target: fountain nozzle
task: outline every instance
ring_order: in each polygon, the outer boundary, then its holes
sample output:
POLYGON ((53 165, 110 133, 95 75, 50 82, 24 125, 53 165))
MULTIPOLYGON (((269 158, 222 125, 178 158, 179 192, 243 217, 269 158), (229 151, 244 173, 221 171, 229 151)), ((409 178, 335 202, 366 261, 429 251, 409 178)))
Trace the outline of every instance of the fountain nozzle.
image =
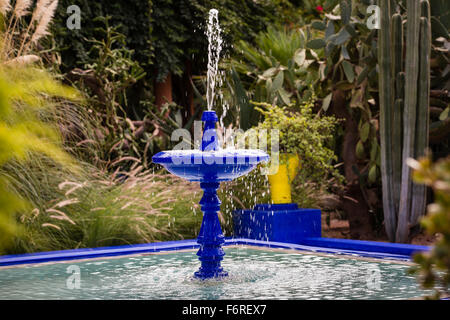
POLYGON ((219 142, 215 126, 217 121, 218 123, 218 118, 215 111, 204 111, 202 115, 202 120, 204 123, 204 129, 202 138, 201 151, 219 151, 219 142))

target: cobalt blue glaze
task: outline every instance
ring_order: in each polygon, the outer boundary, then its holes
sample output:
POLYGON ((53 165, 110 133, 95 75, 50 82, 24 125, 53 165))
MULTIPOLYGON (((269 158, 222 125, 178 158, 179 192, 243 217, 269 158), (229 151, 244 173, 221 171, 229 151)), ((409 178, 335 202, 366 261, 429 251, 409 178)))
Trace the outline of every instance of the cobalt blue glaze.
POLYGON ((220 266, 225 254, 222 247, 225 241, 217 214, 220 209, 220 201, 216 193, 221 181, 229 181, 248 173, 256 167, 259 162, 268 161, 269 157, 266 153, 258 150, 220 150, 219 141, 215 127, 218 118, 214 111, 205 111, 202 116, 204 123, 204 128, 200 150, 183 150, 163 151, 152 157, 153 162, 162 165, 171 173, 190 181, 200 181, 200 186, 204 192, 200 204, 204 215, 197 242, 201 246, 197 254, 201 263, 200 269, 193 275, 197 278, 202 279, 224 277, 229 274, 220 266))
MULTIPOLYGON (((199 247, 198 243, 194 240, 182 240, 178 241, 174 241, 140 244, 92 248, 78 249, 11 255, 0 256, 0 267, 7 266, 13 266, 75 260, 95 258, 102 258, 116 256, 123 256, 137 254, 144 254, 158 252, 167 252, 179 250, 194 249, 199 247)), ((246 245, 273 248, 292 249, 294 250, 320 252, 334 254, 343 254, 373 258, 386 259, 393 259, 406 261, 410 261, 413 254, 419 252, 425 252, 431 250, 431 247, 405 244, 387 243, 370 241, 348 240, 345 239, 309 238, 303 240, 329 241, 330 242, 346 240, 348 244, 346 249, 339 249, 334 246, 320 247, 309 245, 265 241, 241 238, 226 238, 224 245, 246 245), (369 249, 367 244, 377 245, 376 250, 363 251, 369 249)))
POLYGON ((290 243, 298 243, 306 238, 317 238, 321 237, 321 211, 318 209, 310 209, 298 208, 298 204, 293 203, 287 204, 256 204, 253 210, 234 210, 233 216, 234 233, 236 237, 240 237, 259 240, 290 243))
POLYGON ((230 181, 239 177, 247 174, 255 168, 257 164, 246 163, 248 164, 218 164, 212 165, 208 164, 203 161, 199 164, 196 163, 184 164, 167 163, 163 161, 159 161, 154 156, 153 162, 163 165, 166 169, 166 170, 175 175, 183 178, 189 181, 215 181, 219 182, 226 181, 230 181))
POLYGON ((217 133, 215 129, 215 125, 218 120, 217 114, 213 111, 205 111, 202 115, 202 120, 204 123, 204 130, 202 140, 201 151, 218 151, 219 147, 217 133))
POLYGON ((225 241, 217 214, 220 209, 220 205, 221 203, 217 195, 217 190, 220 184, 219 182, 201 182, 200 186, 205 191, 200 203, 204 215, 197 241, 200 245, 200 248, 197 254, 201 263, 201 267, 194 275, 198 278, 202 279, 228 276, 228 274, 221 266, 221 262, 225 254, 222 248, 222 246, 225 241))

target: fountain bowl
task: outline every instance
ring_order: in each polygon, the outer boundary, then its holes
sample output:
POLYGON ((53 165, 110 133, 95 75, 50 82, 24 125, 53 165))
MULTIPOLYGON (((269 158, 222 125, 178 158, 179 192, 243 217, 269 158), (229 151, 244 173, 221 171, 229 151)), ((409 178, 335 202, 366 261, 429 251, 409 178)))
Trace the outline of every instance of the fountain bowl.
POLYGON ((160 164, 166 168, 166 170, 175 175, 190 181, 198 181, 202 182, 211 181, 215 181, 219 182, 226 181, 230 181, 247 174, 255 168, 258 163, 269 160, 269 156, 264 152, 259 150, 237 149, 223 149, 215 151, 187 150, 176 150, 159 152, 152 159, 154 163, 160 164))
POLYGON ((261 162, 266 162, 270 159, 268 154, 258 149, 232 149, 234 148, 221 149, 215 126, 218 121, 218 117, 214 111, 205 111, 202 116, 202 120, 205 125, 201 145, 199 149, 189 150, 180 150, 162 151, 153 156, 152 161, 165 167, 171 173, 189 181, 210 182, 215 182, 230 181, 239 177, 247 174, 251 171, 261 162))

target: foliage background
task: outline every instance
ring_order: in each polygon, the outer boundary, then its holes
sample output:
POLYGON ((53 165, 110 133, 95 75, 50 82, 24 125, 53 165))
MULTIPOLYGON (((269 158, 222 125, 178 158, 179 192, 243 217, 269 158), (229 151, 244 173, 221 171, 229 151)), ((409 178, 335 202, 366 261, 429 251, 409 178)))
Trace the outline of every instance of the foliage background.
MULTIPOLYGON (((219 105, 229 106, 225 125, 247 129, 264 120, 253 108, 253 101, 296 108, 306 99, 317 97, 311 111, 319 117, 330 116, 342 119, 329 146, 337 156, 337 168, 346 179, 344 190, 328 177, 323 179, 325 186, 319 186, 303 176, 295 181, 293 198, 302 206, 326 207, 322 200, 334 196, 329 210, 343 212, 349 220, 352 238, 383 239, 383 223, 380 203, 381 191, 379 172, 379 121, 377 63, 376 54, 377 34, 366 26, 366 8, 375 1, 307 0, 243 0, 191 0, 113 1, 61 0, 53 23, 52 34, 32 52, 46 58, 39 68, 52 70, 57 78, 79 90, 85 99, 85 103, 71 103, 64 101, 50 113, 40 113, 41 119, 60 131, 63 146, 83 168, 84 175, 74 176, 62 170, 58 176, 50 163, 39 158, 30 166, 14 161, 3 167, 5 175, 10 175, 17 191, 42 213, 65 200, 66 193, 58 187, 66 179, 85 186, 76 192, 90 204, 85 207, 75 203, 64 207, 69 218, 77 224, 51 217, 49 213, 34 220, 30 209, 20 210, 18 215, 31 233, 42 236, 41 245, 26 247, 23 240, 13 249, 23 251, 79 245, 84 246, 102 243, 137 242, 164 238, 170 222, 169 237, 195 237, 195 226, 198 221, 196 201, 186 202, 182 192, 179 197, 161 196, 151 209, 140 204, 130 210, 121 209, 128 202, 114 201, 121 192, 136 200, 140 193, 134 188, 126 189, 127 174, 139 164, 144 173, 136 181, 155 180, 155 191, 162 178, 149 161, 155 152, 172 147, 169 137, 173 129, 180 127, 192 129, 192 121, 198 119, 204 107, 204 83, 206 67, 206 40, 204 29, 208 9, 218 8, 226 46, 223 52, 219 105), (117 223, 116 234, 107 228, 107 224, 83 224, 81 212, 90 212, 98 207, 106 207, 120 222, 137 209, 146 223, 157 230, 140 233, 141 224, 132 224, 125 234, 121 233, 124 224, 117 223), (173 101, 159 108, 155 106, 155 84, 169 73, 173 75, 173 101), (82 30, 67 30, 65 22, 68 16, 66 8, 74 3, 82 9, 82 30), (190 113, 185 100, 189 89, 195 92, 194 113, 190 113), (42 224, 55 222, 57 227, 49 232, 42 224), (38 181, 47 181, 40 199, 38 181), (174 222, 184 220, 179 212, 189 212, 183 224, 174 222), (104 189, 99 186, 106 180, 112 185, 104 189), (107 232, 114 234, 111 239, 103 239, 107 232), (173 211, 162 204, 173 203, 173 211), (154 210, 158 212, 157 216, 146 214, 154 210), (102 199, 111 200, 107 206, 102 199), (75 237, 63 237, 73 233, 75 237)), ((444 93, 449 89, 448 14, 448 0, 432 0, 433 22, 432 88, 437 96, 432 97, 431 140, 435 157, 445 156, 449 150, 449 95, 444 93)), ((225 186, 222 193, 224 220, 237 207, 250 207, 258 201, 268 201, 267 181, 251 176, 225 186)), ((100 210, 97 221, 105 221, 112 217, 100 210)), ((400 4, 400 12, 404 15, 404 1, 392 1, 400 4)), ((175 182, 166 182, 176 190, 180 186, 175 182)))

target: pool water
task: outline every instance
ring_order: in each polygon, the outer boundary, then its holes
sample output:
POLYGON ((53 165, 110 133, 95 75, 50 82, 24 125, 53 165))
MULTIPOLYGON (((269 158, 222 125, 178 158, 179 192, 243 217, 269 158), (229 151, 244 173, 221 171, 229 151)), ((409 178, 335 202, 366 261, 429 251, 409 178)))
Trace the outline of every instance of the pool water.
POLYGON ((406 274, 411 265, 389 261, 351 258, 347 256, 325 255, 278 250, 265 250, 248 247, 225 247, 226 256, 222 264, 231 276, 221 280, 200 281, 191 277, 200 265, 194 251, 139 255, 117 258, 110 258, 4 268, 0 268, 0 299, 150 299, 404 299, 424 296, 426 292, 420 290, 415 278, 406 274))

